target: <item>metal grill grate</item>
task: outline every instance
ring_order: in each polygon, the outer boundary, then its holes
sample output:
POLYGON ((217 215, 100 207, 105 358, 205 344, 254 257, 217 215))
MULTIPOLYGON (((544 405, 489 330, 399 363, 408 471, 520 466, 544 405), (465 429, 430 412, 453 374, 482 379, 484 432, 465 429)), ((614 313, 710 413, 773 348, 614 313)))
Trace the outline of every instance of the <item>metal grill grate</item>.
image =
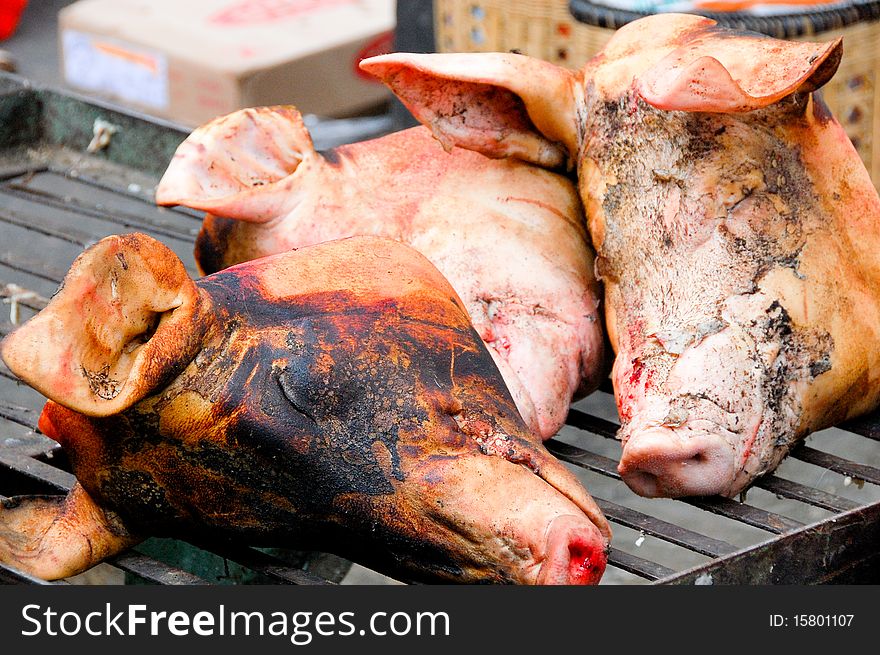
MULTIPOLYGON (((634 495, 620 480, 616 468, 621 446, 613 438, 618 425, 613 398, 607 387, 573 406, 567 425, 547 446, 574 469, 614 526, 615 539, 604 583, 795 583, 837 581, 878 582, 880 571, 876 545, 880 538, 880 416, 869 417, 812 436, 786 459, 775 474, 759 480, 740 501, 721 498, 647 500, 634 495)), ((192 275, 197 275, 191 250, 202 216, 185 210, 156 208, 151 197, 158 176, 183 134, 142 119, 109 112, 131 137, 167 143, 154 160, 139 165, 127 154, 116 157, 83 154, 92 119, 109 111, 43 90, 38 94, 16 88, 5 96, 0 76, 0 114, 9 105, 38 113, 35 125, 4 135, 0 120, 0 296, 0 335, 42 308, 81 249, 110 234, 139 230, 157 237, 179 255, 192 275), (75 121, 78 127, 50 121, 75 121), (63 103, 66 111, 51 108, 63 103)), ((63 493, 74 483, 62 451, 34 428, 45 399, 0 366, 0 496, 37 493, 63 493)), ((206 555, 238 566, 256 581, 286 584, 322 584, 340 581, 349 564, 335 557, 324 561, 302 553, 278 553, 227 544, 195 544, 206 555)), ((129 580, 162 584, 203 584, 210 581, 200 573, 135 551, 111 559, 110 566, 129 580)), ((27 583, 40 582, 0 565, 0 582, 27 583)))
POLYGON ((588 409, 573 408, 563 432, 547 444, 551 452, 574 467, 615 528, 615 539, 607 581, 677 583, 709 582, 808 583, 840 580, 861 581, 877 580, 876 541, 880 511, 880 470, 870 463, 880 462, 880 443, 876 438, 877 418, 871 417, 812 435, 805 443, 797 447, 773 475, 762 476, 739 501, 719 497, 667 500, 638 498, 624 486, 616 469, 620 445, 613 439, 618 425, 595 414, 615 411, 608 387, 582 403, 588 409), (794 557, 784 552, 796 542, 802 550, 794 557), (847 449, 848 458, 830 451, 847 449), (615 569, 631 574, 631 578, 615 574, 615 569))

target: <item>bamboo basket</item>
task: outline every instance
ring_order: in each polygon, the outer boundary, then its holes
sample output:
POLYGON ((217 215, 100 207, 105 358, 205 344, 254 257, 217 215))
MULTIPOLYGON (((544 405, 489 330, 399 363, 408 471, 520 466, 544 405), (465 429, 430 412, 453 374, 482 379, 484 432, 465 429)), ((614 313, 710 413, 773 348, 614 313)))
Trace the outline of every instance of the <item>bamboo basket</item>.
MULTIPOLYGON (((647 14, 610 9, 578 0, 434 0, 435 47, 438 52, 472 52, 515 51, 573 69, 578 69, 604 46, 617 28, 647 14)), ((772 16, 702 13, 726 26, 761 32, 775 37, 802 40, 828 40, 844 36, 844 55, 837 73, 823 89, 823 97, 848 134, 877 187, 880 191, 880 0, 838 9, 772 16)))

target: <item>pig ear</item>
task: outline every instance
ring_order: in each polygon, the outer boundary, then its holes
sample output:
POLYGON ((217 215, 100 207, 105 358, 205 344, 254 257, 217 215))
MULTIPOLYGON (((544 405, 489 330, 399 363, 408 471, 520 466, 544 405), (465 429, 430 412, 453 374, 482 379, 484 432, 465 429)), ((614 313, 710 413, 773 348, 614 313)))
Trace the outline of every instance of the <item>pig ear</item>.
POLYGON ((181 205, 229 218, 253 222, 264 222, 280 215, 290 195, 281 182, 294 173, 302 161, 316 157, 311 138, 298 111, 292 106, 272 106, 243 109, 216 119, 195 130, 179 146, 156 190, 156 202, 161 205, 181 205))
POLYGON ((195 356, 208 325, 209 315, 195 285, 174 253, 157 241, 145 235, 108 236, 83 253, 75 260, 60 289, 42 311, 3 340, 0 354, 13 373, 52 400, 75 411, 92 416, 107 416, 128 408, 165 382, 195 356))
POLYGON ((393 90, 416 118, 430 129, 447 151, 454 145, 470 149, 495 158, 513 156, 541 166, 553 168, 565 165, 577 153, 574 90, 576 79, 573 73, 547 62, 520 55, 499 53, 427 54, 394 53, 362 60, 360 67, 378 77, 393 90))
POLYGON ((692 39, 673 51, 636 80, 637 91, 646 102, 660 109, 699 112, 733 113, 750 111, 768 106, 795 92, 807 92, 819 88, 834 75, 842 55, 842 39, 824 43, 807 43, 778 40, 756 34, 702 27, 692 39))

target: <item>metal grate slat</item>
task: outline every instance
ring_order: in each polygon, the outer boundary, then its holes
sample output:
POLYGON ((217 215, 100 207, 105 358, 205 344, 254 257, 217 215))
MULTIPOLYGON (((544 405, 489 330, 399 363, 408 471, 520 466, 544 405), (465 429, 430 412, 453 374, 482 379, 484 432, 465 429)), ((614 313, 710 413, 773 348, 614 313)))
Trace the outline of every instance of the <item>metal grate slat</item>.
POLYGON ((856 463, 834 455, 820 451, 808 446, 801 445, 793 450, 790 456, 802 461, 857 479, 880 485, 880 469, 863 464, 856 463))
POLYGON ((133 551, 129 551, 108 560, 112 564, 124 571, 135 575, 149 582, 162 585, 205 585, 210 583, 191 573, 133 551))
POLYGON ((709 537, 679 526, 594 496, 594 499, 608 519, 627 527, 653 536, 704 555, 715 557, 735 552, 738 548, 731 544, 709 537))
POLYGON ((279 583, 301 585, 327 585, 332 583, 303 570, 289 565, 278 558, 250 547, 243 547, 232 544, 212 544, 207 550, 230 560, 244 567, 266 576, 279 583))
POLYGON ((672 575, 676 572, 669 568, 646 559, 624 552, 612 547, 608 555, 608 563, 618 568, 651 581, 658 580, 672 575))
POLYGON ((561 460, 604 475, 616 479, 621 479, 617 469, 617 462, 611 459, 560 441, 554 438, 544 442, 545 448, 561 460))
POLYGON ((0 449, 0 467, 5 466, 15 469, 19 473, 43 484, 46 488, 45 493, 63 494, 70 490, 76 481, 76 477, 67 472, 29 456, 21 454, 15 451, 10 452, 6 450, 0 449))
POLYGON ((83 245, 97 236, 96 231, 107 224, 124 228, 128 231, 149 231, 178 243, 191 243, 196 233, 188 229, 184 231, 175 228, 174 224, 162 224, 144 217, 131 215, 122 210, 113 212, 111 208, 87 206, 80 198, 91 189, 84 189, 82 182, 76 181, 77 187, 67 186, 73 195, 61 197, 10 182, 0 188, 0 195, 4 209, 3 219, 12 222, 20 222, 22 215, 35 222, 31 224, 32 229, 76 243, 83 242, 83 245), (53 220, 55 212, 72 218, 76 223, 53 220), (42 217, 33 211, 34 207, 47 207, 53 210, 42 217))
POLYGON ((796 500, 834 512, 846 511, 857 508, 860 504, 845 498, 803 485, 799 483, 774 476, 768 476, 758 480, 753 486, 766 490, 779 496, 796 500))
POLYGON ((12 192, 38 197, 40 201, 67 205, 72 200, 76 208, 90 212, 97 216, 113 216, 124 222, 159 231, 167 231, 169 235, 184 239, 192 240, 200 229, 204 214, 184 208, 163 208, 156 206, 151 193, 146 196, 138 184, 131 189, 117 188, 83 176, 72 177, 65 171, 48 170, 36 175, 24 175, 16 179, 9 179, 4 186, 12 192))
POLYGON ((779 534, 802 527, 802 523, 793 519, 758 508, 721 497, 708 497, 704 498, 681 498, 680 501, 706 511, 739 521, 775 534, 779 534))
POLYGON ((39 412, 32 408, 15 405, 0 401, 0 417, 4 418, 27 427, 36 426, 39 416, 39 412))
POLYGON ((619 425, 606 420, 586 413, 577 409, 570 409, 566 420, 566 424, 609 439, 615 439, 619 425))

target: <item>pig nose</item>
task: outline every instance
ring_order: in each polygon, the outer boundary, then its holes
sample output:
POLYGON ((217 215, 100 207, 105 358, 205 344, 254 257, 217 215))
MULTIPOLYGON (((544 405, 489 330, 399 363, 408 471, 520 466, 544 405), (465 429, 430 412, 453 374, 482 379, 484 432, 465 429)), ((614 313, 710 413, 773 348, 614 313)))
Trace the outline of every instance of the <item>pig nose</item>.
POLYGON ((720 436, 707 432, 700 432, 681 438, 669 430, 655 429, 631 435, 624 448, 618 469, 625 483, 638 494, 647 497, 671 497, 700 496, 726 493, 735 479, 733 448, 720 436))
POLYGON ((606 542, 596 527, 584 518, 565 514, 554 519, 548 529, 546 545, 546 556, 538 573, 537 584, 544 585, 580 585, 597 584, 604 573, 607 561, 606 542))

